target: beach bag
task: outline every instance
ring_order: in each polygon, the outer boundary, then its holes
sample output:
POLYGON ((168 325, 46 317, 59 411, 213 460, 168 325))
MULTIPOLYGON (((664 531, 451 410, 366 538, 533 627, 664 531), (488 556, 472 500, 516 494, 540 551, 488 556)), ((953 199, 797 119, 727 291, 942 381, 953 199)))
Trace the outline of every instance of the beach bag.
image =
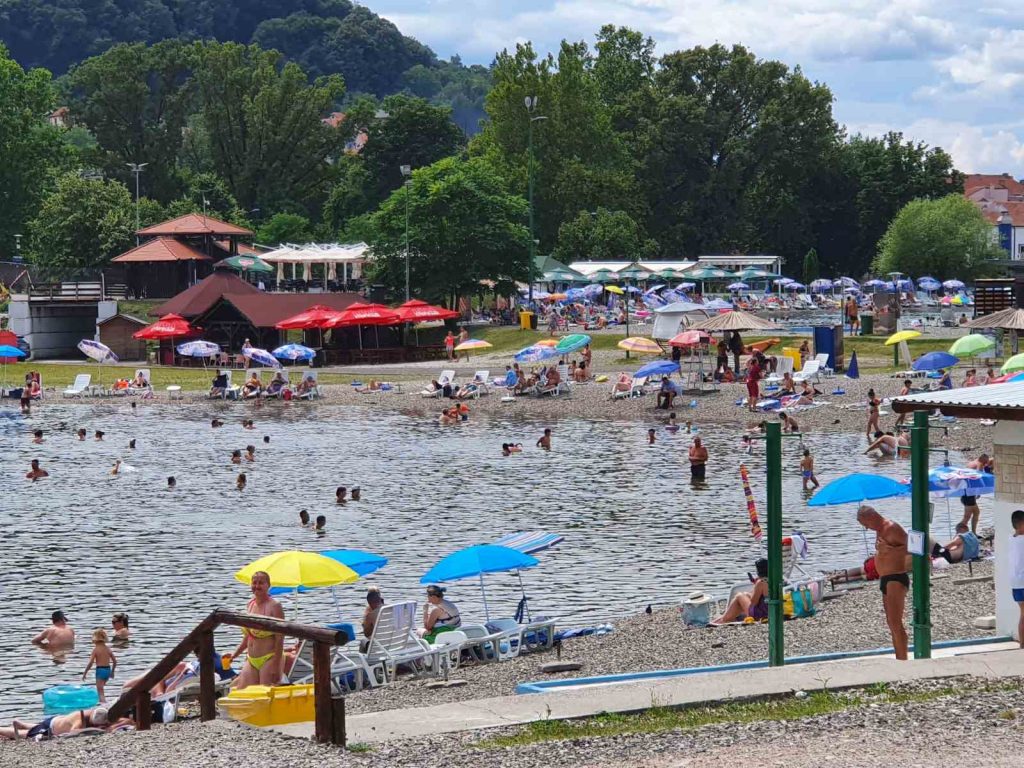
POLYGON ((792 593, 785 593, 783 601, 783 615, 785 619, 793 618, 794 614, 794 605, 792 593))
POLYGON ((811 590, 806 585, 802 585, 795 588, 789 597, 793 606, 793 618, 799 618, 813 616, 815 612, 811 590))

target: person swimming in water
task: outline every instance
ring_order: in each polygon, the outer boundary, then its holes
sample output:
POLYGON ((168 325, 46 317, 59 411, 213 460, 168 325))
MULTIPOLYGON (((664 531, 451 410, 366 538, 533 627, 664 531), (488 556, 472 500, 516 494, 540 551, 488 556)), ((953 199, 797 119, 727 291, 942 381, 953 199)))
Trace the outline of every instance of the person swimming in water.
POLYGON ((336 492, 336 504, 345 504, 347 500, 346 498, 347 492, 346 487, 337 487, 336 492))
POLYGON ((137 439, 133 438, 129 440, 129 447, 132 451, 136 449, 136 440, 137 439))
POLYGON ((318 515, 316 519, 313 531, 318 534, 322 534, 325 533, 326 519, 326 515, 318 515))
POLYGON ((230 462, 236 465, 241 464, 242 461, 241 452, 238 448, 232 451, 230 462))
POLYGON ((116 460, 110 473, 111 476, 115 476, 119 475, 121 464, 122 463, 120 459, 116 460))
POLYGON ((299 511, 300 526, 307 529, 310 525, 310 517, 306 508, 299 511))
POLYGON ((648 444, 653 446, 656 442, 656 434, 655 429, 652 428, 648 430, 648 444))
POLYGON ((176 486, 176 480, 174 476, 169 476, 167 479, 167 485, 168 489, 174 489, 176 486))
POLYGON ((24 476, 34 482, 39 479, 45 478, 49 476, 47 472, 40 467, 40 463, 38 459, 33 459, 31 462, 31 467, 29 472, 24 476))
POLYGON ((42 444, 44 441, 43 434, 43 430, 38 429, 33 432, 32 444, 42 444))
POLYGON ((211 428, 218 428, 223 426, 224 422, 218 419, 215 418, 211 420, 211 428))
POLYGON ((87 432, 83 427, 77 431, 77 436, 80 441, 85 441, 87 436, 87 432))
POLYGON ((361 497, 361 491, 360 487, 352 487, 350 494, 350 499, 353 501, 360 501, 361 497))
POLYGON ((677 422, 677 416, 675 412, 670 412, 667 423, 665 429, 670 432, 677 432, 680 428, 677 422))
POLYGON ((94 435, 94 439, 97 441, 102 441, 105 434, 106 433, 100 430, 96 430, 94 435))
POLYGON ((265 435, 264 434, 263 439, 264 444, 269 444, 270 442, 270 437, 269 435, 265 435))
POLYGON ((245 460, 249 462, 255 462, 255 447, 252 445, 247 445, 246 450, 245 460))
POLYGON ((242 491, 245 489, 247 482, 247 478, 245 473, 240 473, 237 478, 236 483, 236 487, 238 491, 242 491))
POLYGON ((545 428, 542 437, 538 439, 536 446, 544 449, 550 451, 551 449, 552 430, 549 428, 545 428))

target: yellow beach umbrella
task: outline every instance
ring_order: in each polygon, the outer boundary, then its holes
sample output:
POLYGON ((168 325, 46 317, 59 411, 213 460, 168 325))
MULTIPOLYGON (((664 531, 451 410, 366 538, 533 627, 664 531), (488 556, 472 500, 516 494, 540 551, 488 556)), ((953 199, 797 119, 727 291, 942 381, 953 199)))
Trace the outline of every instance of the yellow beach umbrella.
POLYGON ((466 351, 490 348, 494 346, 492 344, 483 340, 470 339, 454 347, 454 351, 466 351))
POLYGON ((614 285, 606 285, 603 289, 607 292, 619 295, 624 295, 625 291, 621 287, 614 285))
POLYGON ((883 343, 887 346, 890 346, 921 336, 921 332, 913 330, 904 330, 893 334, 883 343))
POLYGON ((641 337, 628 337, 617 343, 617 345, 620 349, 641 354, 663 354, 662 348, 653 340, 641 337))
POLYGON ((250 563, 234 574, 237 581, 248 583, 255 572, 264 571, 269 575, 271 587, 300 588, 328 587, 358 581, 359 575, 352 569, 336 560, 314 552, 287 550, 273 553, 250 563))

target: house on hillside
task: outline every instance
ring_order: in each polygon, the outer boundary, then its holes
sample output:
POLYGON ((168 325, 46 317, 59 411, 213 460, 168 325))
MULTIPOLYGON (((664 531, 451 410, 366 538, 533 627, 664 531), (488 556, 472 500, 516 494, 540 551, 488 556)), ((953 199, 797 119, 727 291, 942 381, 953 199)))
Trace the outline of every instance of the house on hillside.
POLYGON ((987 219, 994 226, 994 235, 998 240, 999 245, 1006 251, 1008 260, 1024 261, 1024 182, 1018 181, 1008 174, 970 174, 964 180, 964 195, 978 206, 987 219))
POLYGON ((112 259, 111 266, 104 272, 107 283, 124 283, 127 287, 127 295, 136 298, 170 298, 211 274, 214 262, 236 255, 258 255, 259 251, 244 241, 252 239, 253 234, 250 230, 201 214, 189 214, 138 230, 137 234, 142 241, 139 245, 112 259))

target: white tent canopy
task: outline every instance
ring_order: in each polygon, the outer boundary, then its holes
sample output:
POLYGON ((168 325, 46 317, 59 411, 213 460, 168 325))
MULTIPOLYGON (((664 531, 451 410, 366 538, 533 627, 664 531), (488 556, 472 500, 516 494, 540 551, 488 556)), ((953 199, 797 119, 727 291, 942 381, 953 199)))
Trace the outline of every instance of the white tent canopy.
POLYGON ((273 251, 260 255, 265 262, 277 264, 277 280, 284 280, 284 264, 292 264, 292 278, 295 279, 295 265, 303 265, 303 279, 310 281, 312 277, 312 264, 324 264, 326 268, 326 280, 337 280, 337 265, 342 264, 342 281, 360 277, 363 266, 369 257, 369 248, 364 242, 346 244, 316 244, 312 243, 304 245, 284 244, 273 251))
POLYGON ((669 340, 693 322, 706 319, 710 314, 703 305, 687 302, 675 302, 654 310, 655 319, 651 335, 654 340, 669 340))

